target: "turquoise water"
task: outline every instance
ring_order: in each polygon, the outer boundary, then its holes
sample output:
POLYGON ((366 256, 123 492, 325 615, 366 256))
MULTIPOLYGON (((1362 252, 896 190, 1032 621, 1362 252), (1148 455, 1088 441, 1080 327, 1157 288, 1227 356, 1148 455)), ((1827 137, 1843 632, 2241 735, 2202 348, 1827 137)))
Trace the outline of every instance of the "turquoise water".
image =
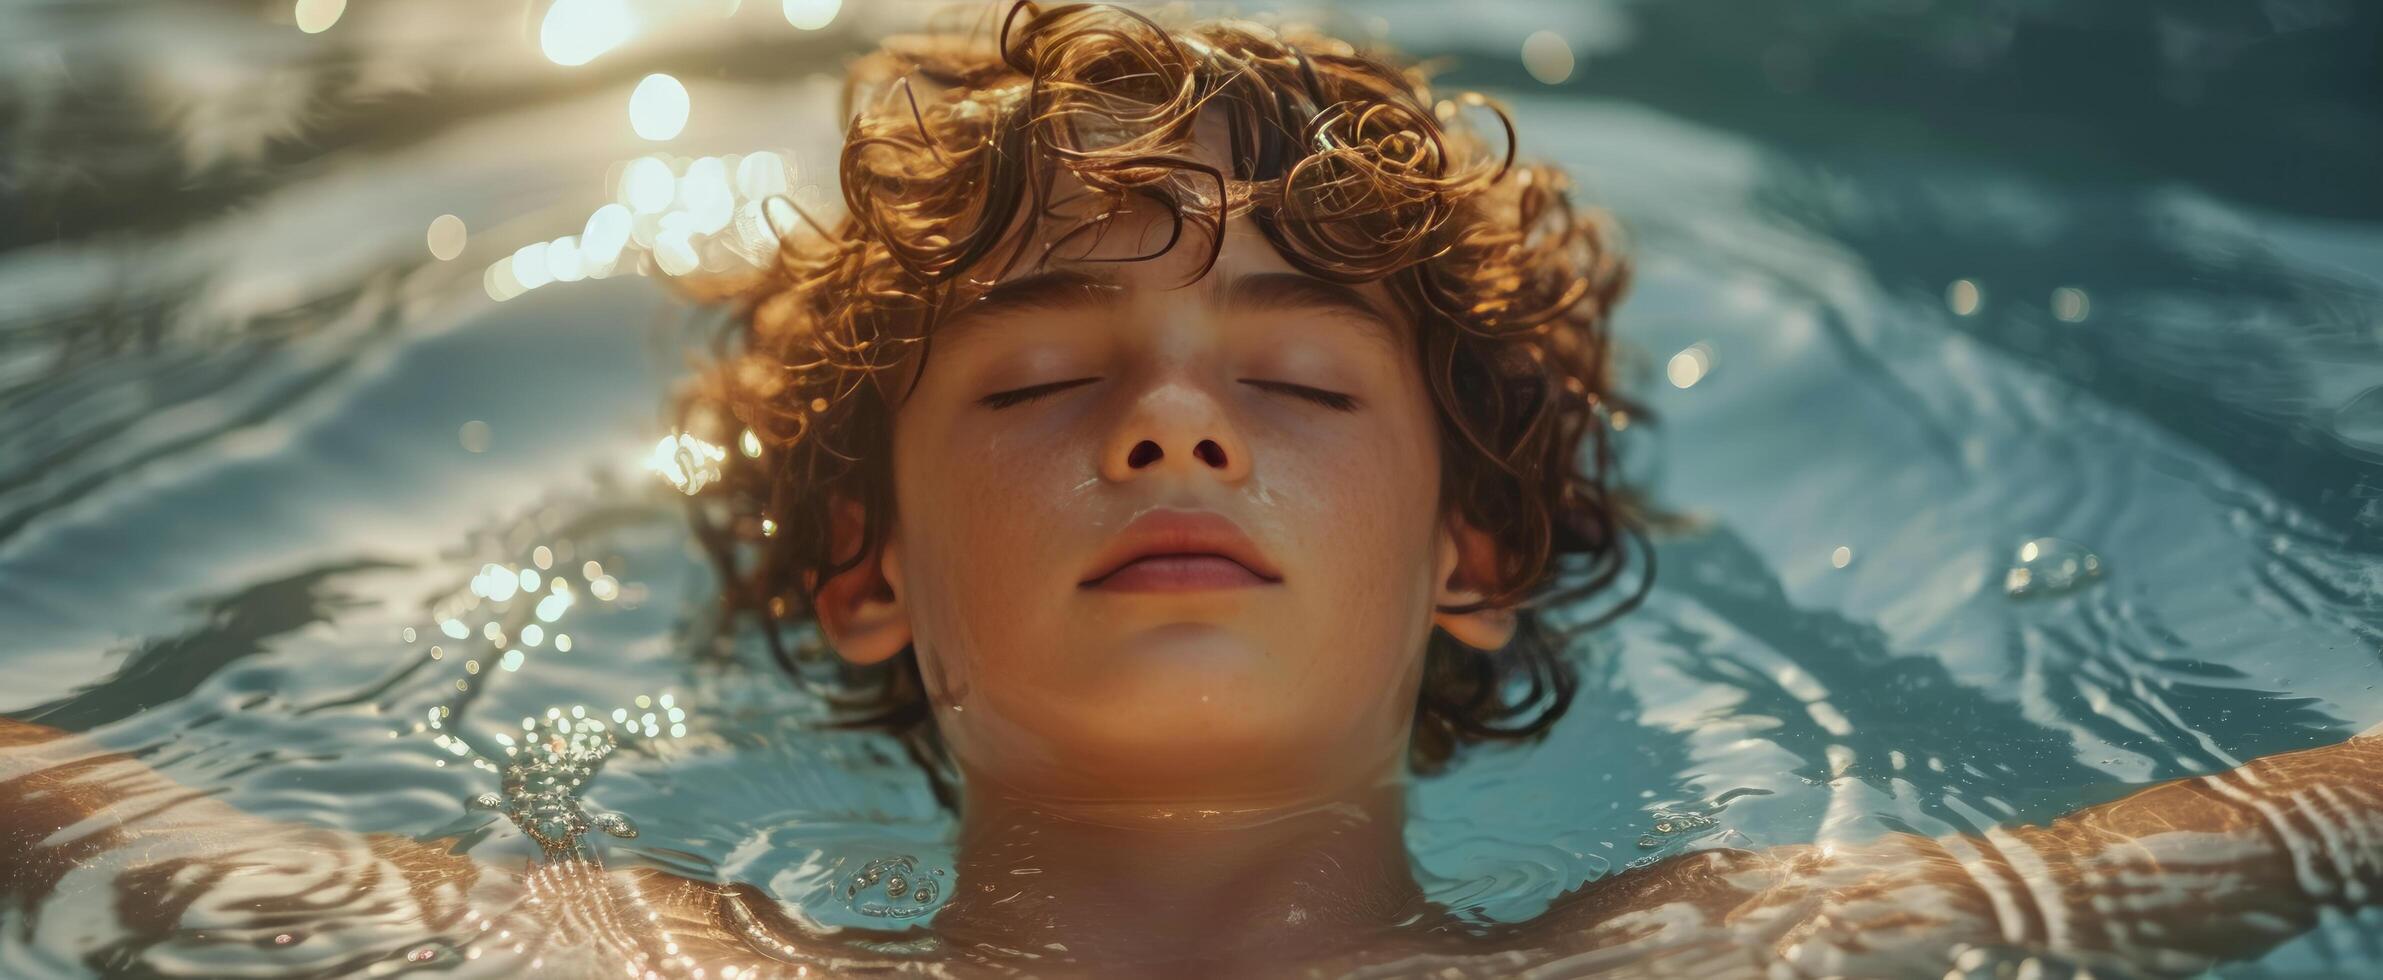
MULTIPOLYGON (((1364 6, 1407 49, 1462 57, 1456 78, 1509 100, 1529 154, 1560 160, 1628 229, 1640 276, 1618 322, 1636 391, 1660 417, 1623 431, 1631 473, 1696 526, 1660 536, 1651 602, 1583 644, 1584 694, 1544 745, 1483 751, 1413 790, 1412 854, 1435 898, 1483 919, 1524 919, 1577 883, 1680 850, 1947 832, 2046 817, 2144 784, 2341 739, 2383 715, 2383 194, 2353 178, 2383 143, 2373 14, 2331 4, 2265 4, 2257 17, 2011 7, 1980 15, 1898 3, 1792 15, 1718 2, 1587 6, 1548 2, 1455 17, 1422 3, 1364 6), (1512 51, 1542 27, 1569 35, 1580 65, 1561 86, 1534 81, 1512 51)), ((82 733, 264 818, 503 846, 511 828, 468 802, 501 787, 496 736, 556 712, 654 719, 654 736, 627 738, 579 795, 591 817, 620 813, 638 835, 604 844, 613 857, 753 883, 827 926, 923 921, 843 894, 872 861, 948 862, 948 821, 891 742, 809 728, 819 711, 748 635, 720 629, 679 496, 643 467, 704 318, 650 276, 554 283, 496 302, 483 273, 519 246, 577 232, 613 191, 609 169, 650 150, 623 125, 622 101, 645 70, 677 71, 696 110, 674 153, 781 152, 796 192, 831 168, 828 70, 887 20, 860 11, 818 36, 689 32, 569 72, 538 60, 519 23, 464 4, 352 10, 320 36, 231 5, 25 6, 0 10, 11 70, 0 281, 0 712, 82 733), (574 597, 551 621, 511 597, 502 645, 477 631, 497 607, 491 564, 517 588, 574 597), (471 229, 462 256, 434 259, 424 234, 441 213, 471 229)), ((24 908, 0 905, 0 974, 81 975, 100 966, 70 952, 110 928, 97 884, 68 876, 31 929, 24 908)), ((329 928, 243 961, 196 939, 149 944, 123 970, 208 974, 343 963, 381 936, 329 928)), ((2383 912, 2369 908, 2218 976, 2335 976, 2383 972, 2383 912)))

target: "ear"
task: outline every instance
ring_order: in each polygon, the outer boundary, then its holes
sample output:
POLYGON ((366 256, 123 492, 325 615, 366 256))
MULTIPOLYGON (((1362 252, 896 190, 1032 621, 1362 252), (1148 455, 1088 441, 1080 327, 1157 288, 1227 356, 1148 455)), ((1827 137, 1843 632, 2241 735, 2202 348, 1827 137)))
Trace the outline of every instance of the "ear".
MULTIPOLYGON (((912 642, 912 630, 902 596, 897 537, 890 528, 877 549, 850 568, 833 577, 816 594, 813 603, 818 622, 830 645, 847 661, 862 665, 875 664, 893 657, 912 642)), ((856 501, 840 500, 831 505, 831 554, 842 558, 859 548, 865 511, 856 501)))
POLYGON ((1500 550, 1494 538, 1476 528, 1459 515, 1452 514, 1445 519, 1437 539, 1434 625, 1443 629, 1464 645, 1487 652, 1502 649, 1513 637, 1517 628, 1517 615, 1511 607, 1488 607, 1471 612, 1451 613, 1443 607, 1467 605, 1482 600, 1500 564, 1500 550))

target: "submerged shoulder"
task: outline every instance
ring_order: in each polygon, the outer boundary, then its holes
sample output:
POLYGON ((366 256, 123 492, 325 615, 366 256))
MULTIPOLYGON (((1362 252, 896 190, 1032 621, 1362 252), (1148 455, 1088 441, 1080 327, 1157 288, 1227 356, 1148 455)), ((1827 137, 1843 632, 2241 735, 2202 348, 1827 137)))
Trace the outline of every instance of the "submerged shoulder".
MULTIPOLYGON (((655 969, 701 967, 711 974, 760 977, 780 975, 845 975, 853 972, 897 968, 915 958, 887 950, 917 939, 917 934, 856 930, 825 931, 810 925, 760 889, 748 884, 728 884, 700 881, 661 870, 638 867, 602 872, 603 900, 613 926, 609 931, 614 955, 631 961, 652 963, 655 969)), ((574 887, 588 887, 597 883, 585 880, 574 887)))
POLYGON ((1587 882, 1555 899, 1546 912, 1529 923, 1534 928, 1574 935, 1613 928, 1618 921, 1659 913, 1668 921, 1696 919, 1723 915, 1775 880, 1808 848, 1759 851, 1731 848, 1718 848, 1682 854, 1659 862, 1587 882))

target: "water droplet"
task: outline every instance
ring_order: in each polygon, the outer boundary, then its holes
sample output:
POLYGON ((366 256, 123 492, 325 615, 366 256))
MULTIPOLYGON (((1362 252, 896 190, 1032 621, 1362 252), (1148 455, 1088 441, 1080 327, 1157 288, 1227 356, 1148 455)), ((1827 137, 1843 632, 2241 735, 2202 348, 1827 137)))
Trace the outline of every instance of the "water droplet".
POLYGON ((627 817, 616 813, 606 813, 595 818, 593 822, 596 829, 616 838, 632 839, 638 836, 639 830, 627 817))
POLYGON ((1650 832, 1640 837, 1637 842, 1638 847, 1651 850, 1683 842, 1698 837, 1718 826, 1717 821, 1712 817, 1692 812, 1665 810, 1658 810, 1651 814, 1653 822, 1650 832))
POLYGON ((2057 538, 2043 537, 2026 541, 2017 550, 2013 567, 2005 574, 2006 593, 2012 597, 2055 596, 2072 592, 2098 579, 2104 570, 2100 557, 2079 543, 2057 538))

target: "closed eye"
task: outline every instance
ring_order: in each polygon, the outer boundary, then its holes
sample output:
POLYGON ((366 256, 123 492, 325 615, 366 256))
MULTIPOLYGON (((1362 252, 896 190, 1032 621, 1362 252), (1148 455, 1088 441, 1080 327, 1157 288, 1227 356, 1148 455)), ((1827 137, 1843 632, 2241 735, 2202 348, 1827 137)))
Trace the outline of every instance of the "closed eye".
POLYGON ((980 403, 995 409, 1004 408, 1030 401, 1099 380, 1095 377, 1086 377, 1053 382, 989 394, 979 399, 980 403))
POLYGON ((1353 411, 1357 404, 1357 399, 1351 395, 1287 382, 1253 379, 1243 379, 1242 383, 1267 391, 1298 397, 1337 411, 1353 411))

